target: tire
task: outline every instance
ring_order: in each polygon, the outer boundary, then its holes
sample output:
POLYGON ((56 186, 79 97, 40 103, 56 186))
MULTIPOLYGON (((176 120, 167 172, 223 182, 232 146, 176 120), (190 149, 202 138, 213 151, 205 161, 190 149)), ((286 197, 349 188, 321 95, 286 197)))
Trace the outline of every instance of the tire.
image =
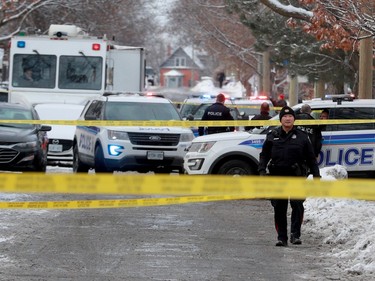
POLYGON ((103 149, 102 149, 101 145, 97 145, 95 149, 95 172, 98 173, 106 173, 111 172, 106 166, 105 164, 104 157, 103 149))
POLYGON ((34 166, 33 171, 39 172, 43 172, 45 173, 47 169, 46 170, 47 164, 47 159, 46 155, 43 154, 43 152, 38 152, 38 153, 35 158, 34 162, 34 166))
POLYGON ((74 145, 73 152, 73 172, 76 173, 86 173, 88 172, 90 167, 87 165, 81 162, 81 161, 79 158, 79 154, 77 145, 74 145))
POLYGON ((229 160, 219 167, 217 174, 230 175, 254 175, 255 173, 251 166, 249 164, 242 160, 229 160))

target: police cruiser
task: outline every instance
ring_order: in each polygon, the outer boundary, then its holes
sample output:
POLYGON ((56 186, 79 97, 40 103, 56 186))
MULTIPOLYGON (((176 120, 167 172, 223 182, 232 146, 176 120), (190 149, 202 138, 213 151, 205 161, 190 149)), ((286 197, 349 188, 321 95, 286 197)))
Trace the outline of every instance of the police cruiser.
MULTIPOLYGON (((319 168, 333 166, 337 164, 345 166, 350 175, 361 173, 369 174, 375 170, 375 123, 366 123, 360 124, 350 123, 350 119, 362 119, 371 120, 375 119, 375 100, 358 100, 338 98, 328 100, 314 100, 303 102, 311 105, 313 118, 318 119, 321 112, 325 109, 329 111, 329 119, 345 119, 349 122, 345 124, 329 124, 324 126, 322 131, 323 139, 323 145, 318 160, 319 168)), ((184 159, 184 169, 189 174, 217 174, 240 175, 256 175, 259 157, 265 138, 271 127, 263 127, 249 132, 233 132, 209 135, 195 138, 184 159)), ((298 104, 293 108, 298 115, 303 104, 298 104)), ((277 115, 270 120, 279 120, 277 115)))
MULTIPOLYGON (((270 116, 274 116, 276 113, 274 109, 271 101, 265 97, 261 96, 260 98, 246 99, 231 98, 226 95, 225 107, 226 106, 230 108, 230 112, 234 119, 235 120, 245 120, 253 118, 255 115, 260 113, 260 107, 263 102, 267 102, 270 107, 270 116)), ((180 109, 180 114, 183 119, 188 120, 200 121, 207 107, 211 105, 216 102, 216 95, 205 94, 198 97, 189 98, 184 101, 180 109)), ((198 132, 198 128, 191 127, 195 136, 199 136, 198 132)), ((240 127, 235 130, 243 130, 244 128, 240 127)))
MULTIPOLYGON (((88 172, 89 168, 94 168, 96 172, 131 171, 146 172, 150 171, 159 172, 170 172, 174 171, 183 172, 183 158, 189 145, 194 137, 193 133, 190 129, 177 127, 108 126, 77 126, 73 143, 73 172, 88 172)), ((119 94, 108 94, 102 96, 91 98, 83 110, 79 120, 118 120, 137 121, 162 120, 166 121, 173 120, 181 120, 180 115, 170 100, 159 97, 119 94)))

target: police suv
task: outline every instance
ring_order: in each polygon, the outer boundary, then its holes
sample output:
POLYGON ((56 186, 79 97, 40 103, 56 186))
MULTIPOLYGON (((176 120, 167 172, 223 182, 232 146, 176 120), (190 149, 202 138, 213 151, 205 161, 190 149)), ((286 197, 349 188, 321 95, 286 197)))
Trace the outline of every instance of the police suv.
MULTIPOLYGON (((131 171, 146 172, 150 171, 159 172, 183 171, 183 157, 194 136, 191 129, 175 127, 166 127, 116 126, 77 126, 74 138, 73 172, 86 172, 91 168, 95 168, 95 172, 131 171)), ((121 94, 106 94, 102 96, 90 99, 78 120, 138 120, 142 121, 157 120, 181 120, 180 115, 170 100, 164 98, 121 94)))
MULTIPOLYGON (((237 99, 227 98, 224 105, 230 108, 230 112, 235 120, 241 119, 245 119, 245 120, 253 118, 255 115, 260 113, 260 107, 263 102, 267 102, 270 106, 270 116, 274 116, 276 113, 270 100, 262 98, 252 99, 237 99)), ((216 95, 202 95, 199 97, 189 98, 184 101, 180 109, 180 114, 183 119, 199 121, 202 117, 207 107, 211 105, 216 102, 216 95)), ((196 136, 198 136, 198 128, 191 128, 196 136)), ((244 128, 236 128, 239 130, 244 130, 244 128)))
MULTIPOLYGON (((318 160, 319 168, 333 166, 337 164, 345 166, 349 175, 367 173, 375 171, 375 123, 350 123, 350 119, 358 119, 375 120, 375 100, 359 100, 336 98, 332 100, 313 100, 304 102, 311 106, 313 116, 317 119, 324 108, 329 110, 329 119, 348 120, 346 124, 327 124, 322 127, 323 145, 318 160)), ((189 174, 218 174, 241 175, 256 175, 261 150, 265 139, 271 127, 263 127, 249 132, 236 132, 216 134, 199 137, 194 140, 184 160, 185 171, 189 174)), ((293 108, 298 115, 303 104, 298 104, 293 108)), ((271 119, 278 120, 278 115, 271 119)))

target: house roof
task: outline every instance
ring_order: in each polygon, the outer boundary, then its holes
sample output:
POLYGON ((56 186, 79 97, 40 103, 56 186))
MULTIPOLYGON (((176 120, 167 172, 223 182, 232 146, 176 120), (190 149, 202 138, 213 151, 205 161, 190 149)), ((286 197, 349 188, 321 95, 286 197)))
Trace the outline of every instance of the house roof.
POLYGON ((184 47, 183 49, 188 56, 196 63, 199 68, 203 69, 204 67, 204 66, 200 59, 199 60, 199 56, 202 52, 198 51, 200 50, 195 49, 191 46, 186 46, 188 47, 184 47))
POLYGON ((181 52, 181 51, 185 53, 187 57, 189 57, 194 62, 195 66, 201 69, 204 69, 205 67, 204 65, 199 58, 199 54, 200 56, 202 53, 202 52, 195 49, 194 50, 191 46, 189 47, 183 47, 185 48, 180 47, 176 48, 172 53, 170 56, 168 56, 160 66, 161 68, 165 67, 169 68, 171 67, 166 65, 169 63, 167 63, 170 59, 171 58, 176 55, 177 52, 181 52))

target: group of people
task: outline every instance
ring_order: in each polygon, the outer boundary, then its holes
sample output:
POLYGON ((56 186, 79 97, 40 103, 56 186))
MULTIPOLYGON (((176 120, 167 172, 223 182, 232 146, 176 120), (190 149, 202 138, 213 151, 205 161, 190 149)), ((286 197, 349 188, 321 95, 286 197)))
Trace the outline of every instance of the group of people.
MULTIPOLYGON (((291 107, 284 105, 279 113, 280 126, 274 128, 269 131, 263 144, 259 159, 258 171, 260 176, 270 175, 271 176, 290 176, 307 177, 310 173, 315 178, 320 178, 320 173, 317 161, 322 145, 322 135, 321 131, 322 127, 318 125, 294 125, 296 119, 305 120, 314 119, 311 115, 311 108, 307 103, 301 107, 300 114, 296 115, 295 111, 291 107)), ((301 229, 304 213, 303 199, 272 199, 271 203, 274 209, 274 221, 277 234, 277 241, 276 246, 288 246, 288 238, 291 244, 298 245, 302 244, 301 238, 301 229), (288 237, 287 224, 287 212, 289 201, 292 209, 291 218, 290 236, 288 237)), ((216 102, 205 110, 202 120, 233 120, 230 109, 224 105, 225 101, 225 97, 222 93, 217 96, 216 102)), ((260 113, 252 118, 252 120, 267 120, 271 118, 269 114, 269 104, 266 102, 260 106, 260 113)), ((233 131, 235 127, 209 127, 206 134, 221 133, 219 132, 233 131)), ((323 110, 320 115, 320 119, 328 119, 329 114, 329 110, 323 110)), ((199 135, 204 135, 204 127, 199 127, 199 135)))

